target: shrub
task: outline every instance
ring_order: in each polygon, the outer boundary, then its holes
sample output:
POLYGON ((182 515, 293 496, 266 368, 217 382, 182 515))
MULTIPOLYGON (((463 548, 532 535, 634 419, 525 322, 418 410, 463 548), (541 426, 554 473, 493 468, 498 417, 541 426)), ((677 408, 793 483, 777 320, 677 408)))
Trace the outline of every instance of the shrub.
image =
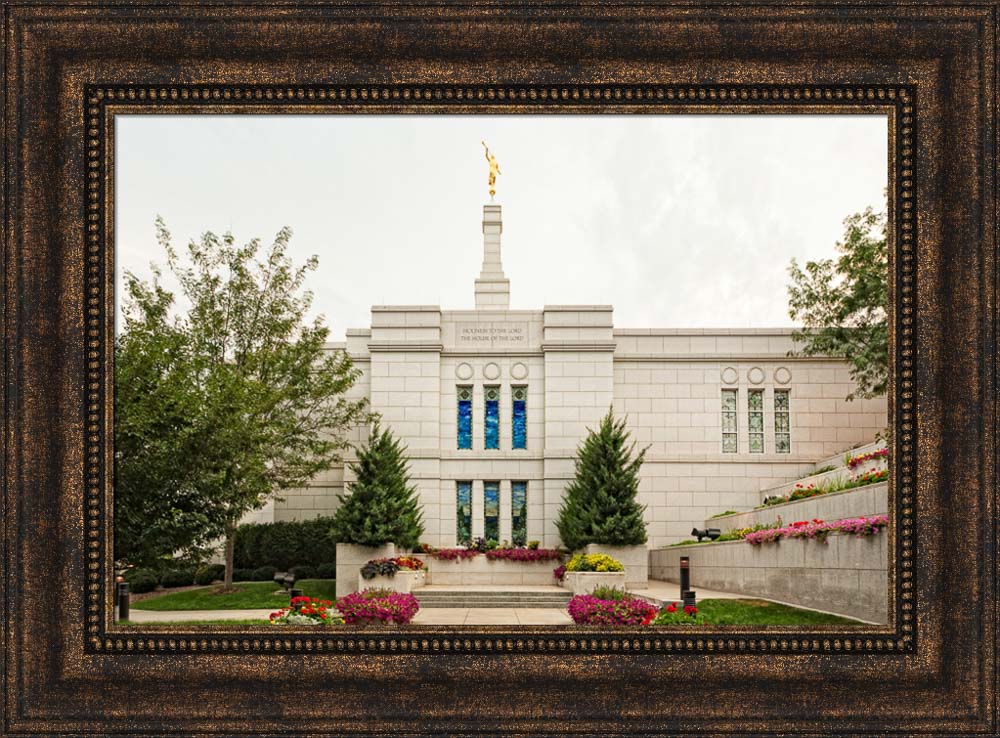
POLYGON ((195 583, 203 586, 208 585, 215 581, 220 580, 224 577, 225 567, 223 564, 213 564, 201 567, 196 571, 194 579, 195 583))
POLYGON ((233 577, 234 581, 254 581, 254 569, 244 568, 234 569, 233 577))
POLYGON ((357 461, 349 465, 357 480, 350 485, 350 494, 339 496, 341 504, 330 527, 334 540, 366 546, 379 546, 390 542, 407 549, 416 546, 423 531, 422 515, 416 489, 410 484, 409 471, 404 448, 388 429, 384 431, 376 424, 373 428, 367 444, 358 451, 357 461))
POLYGON ((748 544, 755 545, 777 542, 783 538, 805 538, 816 539, 824 542, 830 533, 850 534, 859 537, 875 535, 888 525, 888 516, 883 514, 869 517, 851 518, 828 522, 817 519, 810 521, 798 521, 788 525, 758 531, 747 534, 744 539, 748 544))
POLYGON ((635 444, 629 444, 629 434, 624 420, 616 421, 610 409, 596 431, 591 431, 577 451, 574 478, 567 487, 556 523, 563 545, 571 551, 592 543, 616 546, 641 545, 648 541, 643 516, 645 507, 638 503, 639 473, 646 450, 635 453, 635 444))
POLYGON ((531 550, 535 550, 539 548, 540 544, 540 542, 536 540, 532 540, 527 543, 527 548, 531 550))
POLYGON ((532 562, 558 560, 564 556, 563 552, 557 549, 506 548, 508 549, 502 549, 488 550, 485 554, 486 558, 490 560, 503 560, 523 562, 532 562))
POLYGON ((577 554, 571 558, 569 562, 566 566, 566 571, 573 572, 621 572, 625 570, 623 564, 619 561, 605 554, 577 554))
POLYGON ((362 577, 367 580, 373 579, 377 576, 394 577, 400 567, 391 559, 375 559, 369 561, 361 567, 360 572, 362 577))
POLYGON ((368 589, 350 594, 337 600, 336 607, 343 615, 347 624, 364 624, 376 622, 407 624, 419 610, 419 603, 413 595, 382 589, 368 589))
POLYGON ((318 565, 316 568, 316 576, 320 579, 336 579, 336 564, 331 562, 327 562, 318 565))
POLYGON ((328 534, 333 519, 329 517, 318 517, 310 520, 241 525, 237 528, 234 544, 234 566, 238 568, 255 569, 264 566, 272 566, 286 572, 290 567, 303 564, 315 566, 336 561, 336 543, 328 534))
POLYGON ((344 621, 342 617, 328 609, 333 603, 328 600, 322 600, 302 596, 290 599, 290 606, 273 613, 269 617, 271 624, 276 625, 321 625, 342 624, 344 621))
POLYGON ((608 625, 623 626, 648 624, 656 614, 656 608, 644 600, 633 598, 614 600, 602 599, 590 594, 575 595, 567 605, 567 610, 574 623, 585 625, 608 625))
POLYGON ((194 585, 195 575, 194 569, 174 569, 166 571, 161 577, 159 583, 165 588, 170 588, 194 585))
POLYGON ((289 573, 293 575, 296 580, 313 579, 317 578, 317 568, 309 565, 302 564, 289 568, 289 573))
POLYGON ((153 570, 145 569, 133 569, 128 571, 124 575, 125 581, 129 583, 130 592, 137 594, 154 591, 158 584, 158 578, 153 570))
POLYGON ((623 588, 612 587, 603 585, 595 588, 590 594, 599 599, 613 601, 622 601, 630 598, 630 594, 623 588))
POLYGON ((252 575, 252 581, 271 581, 278 570, 273 566, 262 566, 253 570, 252 575))

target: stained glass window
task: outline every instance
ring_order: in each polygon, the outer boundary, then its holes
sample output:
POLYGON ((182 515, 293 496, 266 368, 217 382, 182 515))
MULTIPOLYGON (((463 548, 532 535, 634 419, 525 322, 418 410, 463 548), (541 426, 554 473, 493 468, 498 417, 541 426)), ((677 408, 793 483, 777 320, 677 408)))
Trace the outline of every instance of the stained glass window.
POLYGON ((514 386, 512 389, 512 449, 526 449, 526 412, 527 390, 527 386, 514 386))
POLYGON ((457 412, 458 436, 458 449, 472 449, 472 401, 473 393, 472 386, 457 386, 458 403, 457 412))
POLYGON ((775 449, 777 453, 790 453, 790 409, 789 390, 775 390, 774 395, 775 449))
POLYGON ((526 526, 526 500, 527 482, 521 481, 515 481, 511 483, 512 505, 512 543, 517 546, 525 546, 527 537, 526 526))
POLYGON ((489 481, 484 483, 484 538, 488 541, 494 541, 499 542, 499 482, 495 481, 489 481))
POLYGON ((764 453, 764 431, 763 390, 757 389, 750 389, 748 395, 748 413, 749 447, 750 453, 764 453))
POLYGON ((472 485, 471 481, 457 481, 456 533, 457 543, 465 545, 471 542, 472 537, 471 532, 472 510, 472 485))
POLYGON ((722 389, 722 452, 727 453, 736 453, 738 449, 737 430, 737 390, 722 389))
POLYGON ((485 443, 484 445, 486 449, 499 449, 499 402, 500 390, 499 386, 487 386, 484 388, 485 404, 485 443))

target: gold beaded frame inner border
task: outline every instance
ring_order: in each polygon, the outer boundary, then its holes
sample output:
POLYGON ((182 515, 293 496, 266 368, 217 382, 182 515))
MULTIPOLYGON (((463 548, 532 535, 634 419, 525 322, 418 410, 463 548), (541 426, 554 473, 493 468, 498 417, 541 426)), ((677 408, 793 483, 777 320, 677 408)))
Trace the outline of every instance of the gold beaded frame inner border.
POLYGON ((916 425, 914 367, 917 324, 916 308, 915 89, 906 85, 781 86, 765 85, 276 85, 88 85, 83 103, 86 126, 85 237, 85 447, 84 451, 86 580, 85 649, 91 653, 181 654, 185 653, 468 654, 755 654, 907 654, 916 652, 915 558, 916 554, 916 425), (121 114, 236 114, 672 114, 886 114, 888 121, 889 292, 893 297, 889 309, 890 370, 888 404, 891 427, 889 491, 888 625, 787 627, 781 626, 636 627, 615 629, 581 626, 409 626, 317 629, 265 626, 116 625, 113 621, 113 469, 114 221, 114 117, 121 114))

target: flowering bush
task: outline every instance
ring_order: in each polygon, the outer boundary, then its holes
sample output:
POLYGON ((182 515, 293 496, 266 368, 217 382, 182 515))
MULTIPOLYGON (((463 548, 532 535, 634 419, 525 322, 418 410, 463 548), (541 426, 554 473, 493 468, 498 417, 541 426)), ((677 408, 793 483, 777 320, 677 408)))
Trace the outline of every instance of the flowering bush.
POLYGON ((332 605, 331 601, 302 596, 291 599, 290 606, 270 614, 269 619, 272 625, 320 625, 343 624, 344 619, 328 609, 332 605))
POLYGON ((878 470, 873 466, 869 471, 855 476, 849 479, 839 479, 829 481, 819 486, 814 484, 804 485, 799 482, 788 496, 768 496, 757 509, 769 506, 831 493, 844 491, 884 481, 888 478, 888 469, 878 470))
POLYGON ((690 625, 703 624, 707 623, 707 619, 698 614, 698 610, 696 606, 692 605, 686 605, 679 607, 679 603, 673 602, 658 612, 650 622, 654 625, 690 625))
POLYGON ((753 532, 746 535, 744 540, 751 545, 759 545, 778 541, 782 538, 807 538, 825 541, 830 532, 854 535, 860 537, 875 535, 888 525, 888 516, 883 514, 868 517, 850 518, 827 522, 817 519, 810 521, 797 521, 786 526, 753 532))
POLYGON ((410 594, 394 592, 389 590, 372 588, 350 594, 337 600, 336 607, 342 614, 345 621, 349 624, 366 624, 375 622, 407 624, 419 610, 419 604, 416 598, 410 594))
POLYGON ((499 549, 490 550, 485 553, 486 558, 490 560, 505 560, 523 562, 531 562, 557 560, 562 558, 563 553, 557 549, 527 548, 497 548, 499 549))
POLYGON ((581 594, 573 597, 567 605, 567 610, 574 623, 584 625, 616 625, 621 626, 649 624, 656 614, 656 608, 647 602, 637 598, 625 597, 621 599, 602 599, 590 594, 581 594))
POLYGON ((885 458, 887 458, 889 454, 888 448, 882 448, 871 452, 852 457, 847 460, 847 466, 852 470, 865 463, 871 460, 885 458))
POLYGON ((424 552, 440 560, 458 560, 470 558, 479 555, 479 551, 475 549, 459 548, 453 548, 439 549, 428 546, 424 546, 424 552))
POLYGON ((605 554, 577 554, 571 558, 565 570, 571 572, 623 572, 625 569, 621 562, 605 554))
POLYGON ((566 570, 567 569, 566 565, 560 565, 553 570, 553 574, 554 578, 560 582, 562 582, 565 576, 566 570))
POLYGON ((364 579, 371 579, 377 576, 394 577, 398 570, 422 570, 426 566, 422 560, 407 556, 400 556, 391 558, 381 558, 369 560, 365 565, 361 567, 360 573, 364 579))

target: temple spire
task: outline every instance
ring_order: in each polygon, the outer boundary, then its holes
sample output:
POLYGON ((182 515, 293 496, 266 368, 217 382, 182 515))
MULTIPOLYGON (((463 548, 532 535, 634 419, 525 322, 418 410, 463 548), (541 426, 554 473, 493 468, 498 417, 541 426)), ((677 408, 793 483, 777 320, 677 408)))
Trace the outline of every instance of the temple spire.
POLYGON ((483 218, 484 252, 481 272, 479 277, 475 282, 475 293, 476 309, 509 309, 509 280, 504 276, 500 251, 502 227, 501 206, 492 202, 483 206, 483 218))

